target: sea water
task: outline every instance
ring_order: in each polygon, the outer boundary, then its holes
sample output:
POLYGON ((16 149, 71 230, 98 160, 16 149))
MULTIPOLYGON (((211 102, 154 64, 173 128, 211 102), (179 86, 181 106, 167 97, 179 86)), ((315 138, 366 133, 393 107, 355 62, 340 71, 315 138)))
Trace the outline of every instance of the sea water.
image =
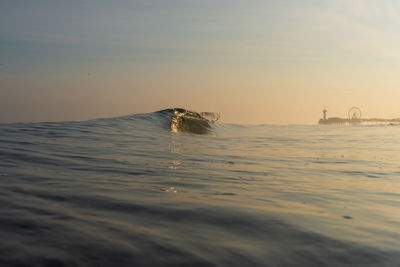
POLYGON ((188 113, 180 108, 153 113, 78 122, 20 123, 0 125, 0 266, 400 266, 400 127, 392 126, 257 125, 253 126, 218 123, 201 113, 188 113))

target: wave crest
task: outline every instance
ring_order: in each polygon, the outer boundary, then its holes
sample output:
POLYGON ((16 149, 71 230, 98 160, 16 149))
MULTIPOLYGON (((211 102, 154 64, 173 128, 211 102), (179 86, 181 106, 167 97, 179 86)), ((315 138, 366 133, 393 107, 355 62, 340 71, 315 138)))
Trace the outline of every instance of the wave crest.
POLYGON ((207 112, 197 112, 186 110, 182 108, 173 108, 175 109, 170 109, 159 111, 159 112, 164 114, 167 113, 170 115, 170 119, 169 126, 173 132, 183 132, 199 134, 206 134, 212 131, 212 124, 217 121, 220 117, 219 113, 207 112))

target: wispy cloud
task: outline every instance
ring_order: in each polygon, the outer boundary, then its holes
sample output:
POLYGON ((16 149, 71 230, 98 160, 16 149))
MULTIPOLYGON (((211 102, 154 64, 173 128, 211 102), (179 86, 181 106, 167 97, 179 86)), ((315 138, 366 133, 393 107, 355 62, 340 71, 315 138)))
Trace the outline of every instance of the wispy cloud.
POLYGON ((389 20, 393 22, 399 22, 399 12, 400 4, 398 1, 388 0, 381 0, 377 1, 373 0, 340 0, 332 1, 328 0, 324 2, 324 6, 335 12, 339 13, 350 18, 356 19, 373 20, 380 19, 389 20))

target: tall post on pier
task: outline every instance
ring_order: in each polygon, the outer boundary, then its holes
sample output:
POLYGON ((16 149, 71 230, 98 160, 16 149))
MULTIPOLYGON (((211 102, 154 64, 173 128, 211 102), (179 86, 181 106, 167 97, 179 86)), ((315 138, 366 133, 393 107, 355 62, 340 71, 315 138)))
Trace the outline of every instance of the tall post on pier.
POLYGON ((326 120, 327 109, 325 108, 324 107, 323 114, 323 119, 326 120))

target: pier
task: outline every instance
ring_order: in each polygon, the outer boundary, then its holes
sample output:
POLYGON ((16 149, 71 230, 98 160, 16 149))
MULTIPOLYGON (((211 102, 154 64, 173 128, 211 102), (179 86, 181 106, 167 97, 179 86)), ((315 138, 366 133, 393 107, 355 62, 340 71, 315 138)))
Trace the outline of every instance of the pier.
POLYGON ((348 114, 348 118, 333 117, 327 118, 327 110, 328 109, 324 108, 323 113, 323 118, 319 120, 318 124, 323 125, 357 125, 361 124, 366 125, 380 125, 378 124, 387 125, 400 125, 400 118, 391 119, 373 118, 362 118, 361 115, 361 110, 357 107, 353 107, 349 109, 348 114))

